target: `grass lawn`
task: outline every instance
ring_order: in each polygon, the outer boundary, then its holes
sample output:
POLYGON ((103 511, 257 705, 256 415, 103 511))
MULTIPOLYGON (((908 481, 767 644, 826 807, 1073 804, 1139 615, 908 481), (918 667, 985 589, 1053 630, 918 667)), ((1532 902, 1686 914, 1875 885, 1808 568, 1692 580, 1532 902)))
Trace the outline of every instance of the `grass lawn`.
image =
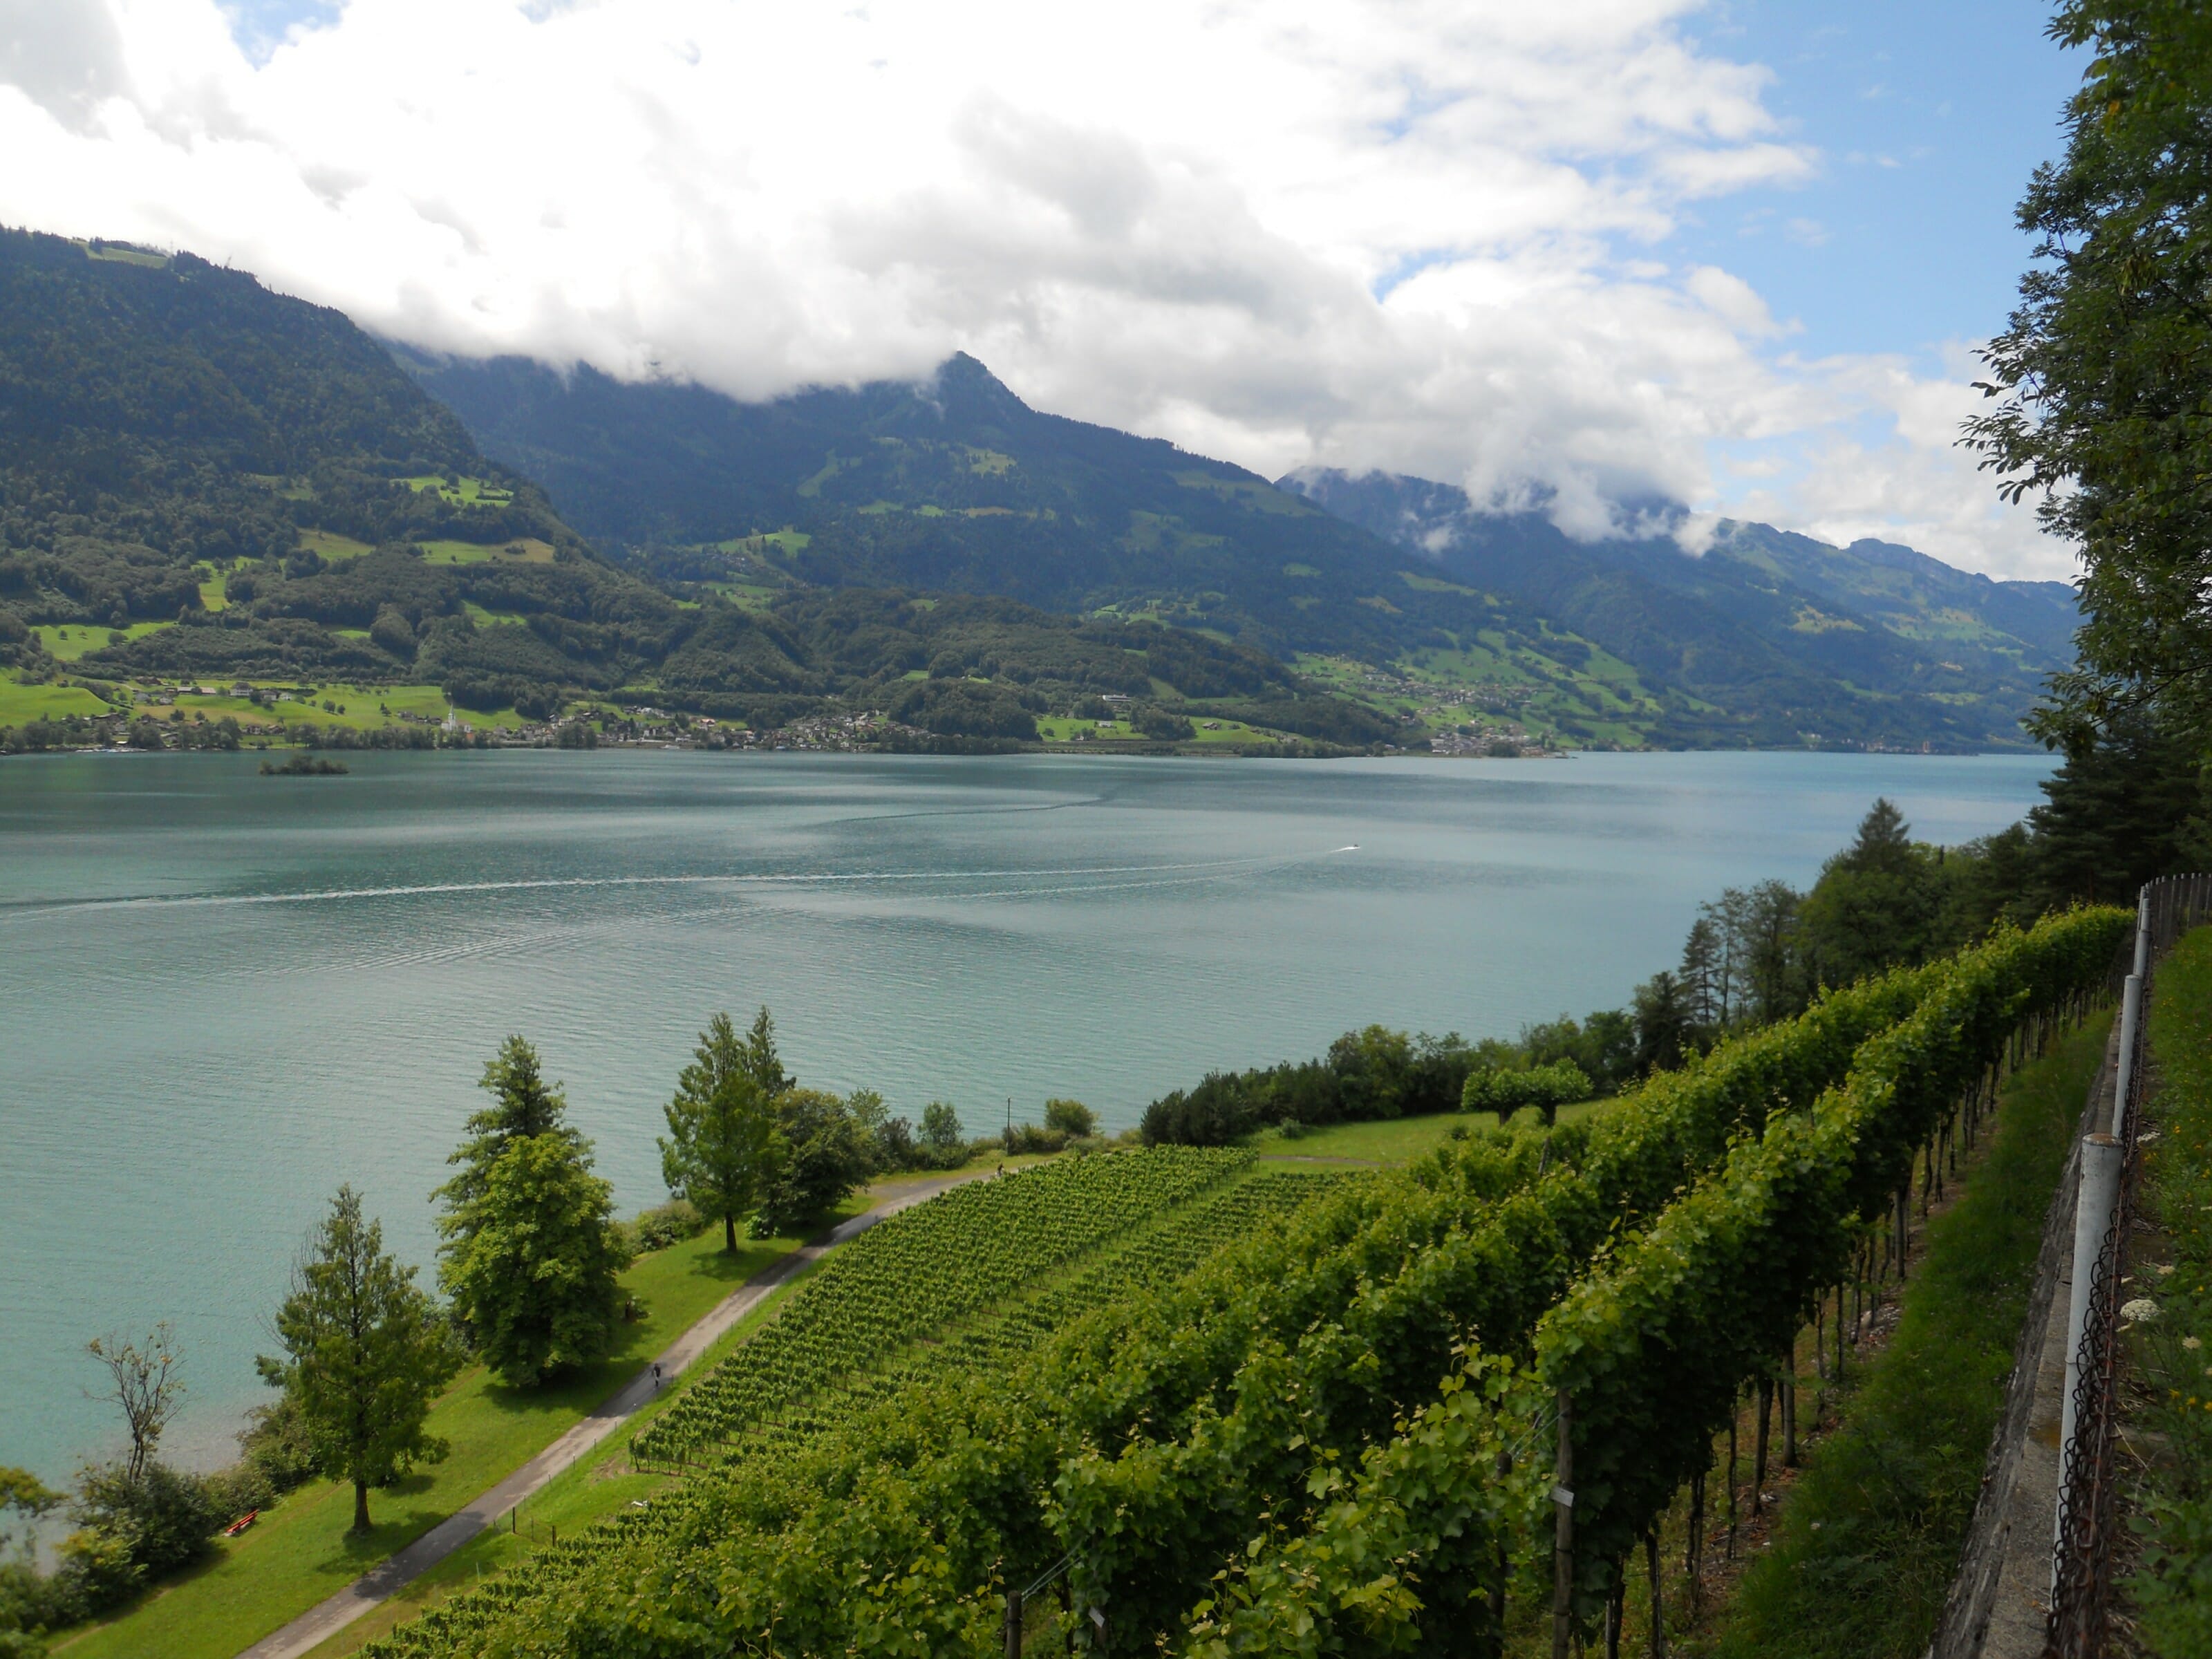
POLYGON ((134 641, 160 629, 175 625, 171 622, 136 622, 118 631, 103 625, 78 623, 35 626, 31 631, 37 635, 49 654, 64 662, 74 662, 88 653, 108 646, 112 633, 119 632, 134 641))
POLYGON ((425 562, 432 564, 460 565, 496 562, 550 563, 555 551, 550 544, 537 538, 520 538, 494 544, 447 539, 419 543, 425 562), (509 552, 510 547, 522 550, 519 552, 509 552))
MULTIPOLYGON (((364 1539, 349 1537, 351 1487, 319 1481, 286 1497, 238 1540, 220 1542, 210 1562, 146 1598, 120 1616, 53 1644, 76 1659, 226 1659, 331 1594, 487 1489, 560 1436, 742 1281, 796 1247, 798 1240, 745 1241, 734 1256, 723 1252, 719 1228, 638 1261, 622 1278, 646 1316, 623 1328, 617 1353, 556 1386, 533 1391, 506 1389, 479 1366, 464 1374, 434 1409, 429 1427, 453 1446, 448 1458, 370 1498, 376 1528, 364 1539)), ((870 1200, 856 1197, 837 1214, 855 1213, 870 1200)))
POLYGON ((325 561, 348 559, 360 556, 373 550, 370 544, 336 532, 313 529, 301 531, 301 547, 305 550, 312 551, 325 561))
MULTIPOLYGON (((313 695, 294 695, 303 689, 288 685, 275 703, 258 707, 246 697, 219 694, 179 693, 173 707, 144 706, 136 711, 155 719, 188 718, 198 713, 210 721, 228 714, 245 726, 270 726, 275 724, 367 731, 397 724, 402 713, 442 721, 448 709, 445 695, 438 687, 423 685, 363 686, 349 684, 329 684, 306 689, 313 695), (325 701, 338 706, 334 709, 323 708, 325 701)), ((470 725, 483 728, 510 730, 526 723, 511 707, 495 710, 457 709, 459 715, 470 725)))
POLYGON ((502 506, 511 503, 512 491, 473 477, 462 477, 457 487, 441 476, 431 475, 407 478, 404 482, 416 493, 433 489, 446 501, 454 504, 502 506))
MULTIPOLYGON (((1452 1130, 1497 1122, 1492 1115, 1454 1112, 1381 1121, 1346 1123, 1310 1129, 1293 1139, 1284 1137, 1279 1129, 1267 1128, 1245 1140, 1266 1158, 1337 1158, 1386 1164, 1409 1161, 1449 1139, 1452 1130)), ((1559 1108, 1558 1120, 1571 1122, 1612 1103, 1610 1098, 1559 1108)))
POLYGON ((2111 1015, 2105 1012, 2063 1038, 2053 1054, 2014 1074, 2006 1087, 1993 1135, 1954 1203, 1933 1218, 1905 1289, 1894 1336, 1856 1378, 1835 1431, 1817 1443, 1781 1513, 1771 1543, 1747 1571, 1732 1613, 1723 1617, 1719 1655, 1812 1659, 1915 1659, 1925 1650, 1954 1571, 2010 1368, 2047 1208, 2105 1048, 2111 1015))
POLYGON ((2135 1325, 2129 1340, 2131 1387, 2121 1443, 2145 1449, 2148 1467, 2124 1504, 2142 1539, 2142 1553, 2123 1592, 2121 1610, 2135 1624, 2133 1649, 2171 1659, 2212 1651, 2212 1375, 2206 1364, 2212 1340, 2212 927, 2198 927, 2181 939, 2158 968, 2148 1018, 2157 1085, 2149 1112, 2159 1138, 2147 1150, 2143 1209, 2158 1231, 2134 1241, 2130 1267, 2137 1294, 2154 1301, 2159 1315, 2135 1325))
POLYGON ((40 719, 58 719, 69 714, 98 715, 113 712, 99 697, 80 687, 48 684, 24 684, 16 678, 13 671, 0 672, 0 726, 11 726, 40 719))

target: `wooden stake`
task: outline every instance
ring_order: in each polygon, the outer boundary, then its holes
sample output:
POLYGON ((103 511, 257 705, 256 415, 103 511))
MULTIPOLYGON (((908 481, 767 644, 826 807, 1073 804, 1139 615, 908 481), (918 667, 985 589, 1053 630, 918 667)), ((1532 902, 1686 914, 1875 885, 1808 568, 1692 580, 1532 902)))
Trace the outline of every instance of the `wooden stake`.
POLYGON ((1646 1531, 1644 1540, 1650 1586, 1650 1659, 1667 1659, 1667 1646, 1665 1629, 1662 1577, 1660 1568, 1656 1525, 1646 1531))
POLYGON ((1770 1407, 1774 1392, 1774 1380, 1763 1376, 1757 1383, 1758 1413, 1755 1439, 1753 1495, 1751 1511, 1755 1516, 1762 1512, 1768 1459, 1770 1407))
POLYGON ((1796 1361, 1794 1352, 1790 1357, 1780 1384, 1782 1390, 1781 1413, 1784 1440, 1784 1462, 1785 1467, 1795 1468, 1798 1462, 1798 1450, 1796 1421, 1796 1361))
POLYGON ((1741 1396, 1733 1408, 1729 1428, 1729 1443, 1727 1481, 1728 1519, 1725 1553, 1726 1559, 1735 1559, 1735 1535, 1737 1528, 1737 1502, 1736 1494, 1738 1455, 1737 1432, 1741 1396))
POLYGON ((1553 1601, 1553 1659, 1569 1659, 1572 1633, 1573 1542, 1573 1490, 1571 1396, 1564 1388, 1557 1395, 1557 1455, 1553 1498, 1555 1514, 1554 1577, 1553 1601))

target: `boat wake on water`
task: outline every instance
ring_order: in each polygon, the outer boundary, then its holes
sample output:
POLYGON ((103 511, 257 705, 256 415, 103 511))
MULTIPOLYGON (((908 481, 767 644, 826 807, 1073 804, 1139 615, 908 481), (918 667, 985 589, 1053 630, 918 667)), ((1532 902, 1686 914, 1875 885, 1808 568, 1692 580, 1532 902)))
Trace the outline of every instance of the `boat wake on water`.
POLYGON ((997 880, 1065 882, 1073 878, 1122 878, 1088 887, 1018 887, 953 895, 969 899, 1104 890, 1200 881, 1269 866, 1285 867, 1306 861, 1316 854, 1267 855, 1155 865, 963 870, 776 873, 731 872, 444 882, 257 893, 137 894, 79 899, 27 900, 0 904, 0 922, 19 916, 118 908, 310 904, 479 894, 605 889, 715 886, 787 890, 831 889, 881 884, 943 883, 997 880))

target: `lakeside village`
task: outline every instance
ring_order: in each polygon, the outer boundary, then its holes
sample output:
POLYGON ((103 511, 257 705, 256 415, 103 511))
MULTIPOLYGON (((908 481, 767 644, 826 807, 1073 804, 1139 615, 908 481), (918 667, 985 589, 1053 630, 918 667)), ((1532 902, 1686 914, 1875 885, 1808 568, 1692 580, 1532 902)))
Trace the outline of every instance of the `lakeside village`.
MULTIPOLYGON (((1094 748, 1101 752, 1275 754, 1367 753, 1479 758, 1566 758, 1567 752, 1518 724, 1467 725, 1396 744, 1351 750, 1213 719, 1197 722, 1188 738, 1164 738, 1138 731, 1118 706, 1110 720, 1054 721, 1039 741, 962 739, 900 722, 881 711, 817 713, 768 728, 645 704, 596 704, 541 720, 464 712, 447 701, 441 710, 392 707, 373 688, 177 683, 149 687, 99 686, 94 693, 111 706, 102 713, 43 719, 0 731, 0 749, 7 752, 264 750, 273 746, 341 749, 462 747, 593 749, 603 746, 820 752, 932 752, 1094 748)), ((1128 697, 1109 694, 1109 705, 1127 704, 1128 697)))

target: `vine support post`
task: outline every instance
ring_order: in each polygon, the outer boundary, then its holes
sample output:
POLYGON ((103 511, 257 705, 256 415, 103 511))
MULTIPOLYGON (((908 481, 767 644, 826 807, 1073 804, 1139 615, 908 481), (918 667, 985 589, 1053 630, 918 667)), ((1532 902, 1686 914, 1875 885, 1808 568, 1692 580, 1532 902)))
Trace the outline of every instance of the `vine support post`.
MULTIPOLYGON (((1492 1565, 1493 1576, 1486 1594, 1491 1627, 1489 1652, 1498 1659, 1504 1659, 1507 1646, 1506 1620, 1510 1564, 1504 1535, 1502 1528, 1498 1535, 1492 1565)), ((1496 1474, 1501 1484, 1512 1470, 1513 1460, 1510 1450, 1501 1449, 1497 1455, 1494 1466, 1496 1474)))
POLYGON ((1702 1468, 1692 1478, 1686 1552, 1685 1571, 1690 1580, 1690 1591, 1694 1606, 1699 1595, 1706 1471, 1702 1468))
POLYGON ((1741 1393, 1732 1401, 1731 1415, 1729 1428, 1729 1446, 1727 1465, 1727 1521, 1725 1559, 1735 1559, 1737 1522, 1738 1424, 1741 1412, 1741 1393))
POLYGON ((1776 1387, 1773 1376, 1761 1376, 1757 1382, 1757 1420, 1754 1443, 1754 1474, 1752 1512, 1754 1517, 1763 1512, 1764 1492, 1768 1464, 1770 1412, 1776 1387))
POLYGON ((1005 1659, 1021 1659, 1024 1622, 1023 1596, 1018 1589, 1008 1589, 1006 1599, 1003 1638, 1003 1650, 1005 1659))
POLYGON ((1796 1359, 1794 1340, 1785 1358, 1784 1367, 1779 1383, 1781 1393, 1781 1417, 1784 1441, 1783 1463, 1785 1468, 1796 1468, 1798 1462, 1796 1404, 1796 1359))
POLYGON ((1557 1454, 1553 1500, 1555 1512, 1555 1528, 1553 1599, 1553 1659, 1569 1659, 1573 1626, 1572 1611, 1573 1572, 1572 1405, 1571 1392, 1563 1388, 1557 1392, 1557 1454))
POLYGON ((1650 1650, 1651 1659, 1668 1659, 1662 1589, 1662 1577, 1660 1567, 1657 1526, 1656 1522, 1645 1531, 1644 1541, 1650 1589, 1650 1650))

